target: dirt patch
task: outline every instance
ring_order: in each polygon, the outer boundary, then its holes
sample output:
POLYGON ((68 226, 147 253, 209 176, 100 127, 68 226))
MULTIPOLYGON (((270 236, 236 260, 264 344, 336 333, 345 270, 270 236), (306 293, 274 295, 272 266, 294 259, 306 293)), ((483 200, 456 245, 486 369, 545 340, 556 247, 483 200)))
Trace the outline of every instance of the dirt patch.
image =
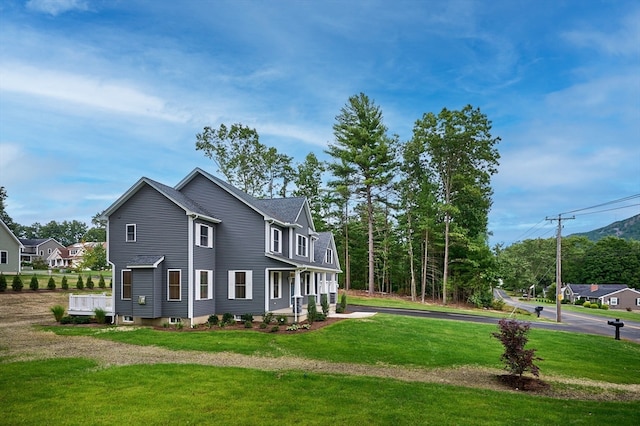
MULTIPOLYGON (((63 336, 37 330, 32 325, 55 325, 50 309, 54 305, 68 306, 68 293, 60 291, 24 291, 20 293, 8 291, 0 295, 0 362, 68 357, 80 357, 93 359, 103 366, 162 363, 195 364, 218 366, 228 366, 276 371, 285 370, 299 370, 327 374, 381 377, 411 382, 427 382, 513 392, 524 392, 522 387, 518 387, 505 378, 501 370, 475 367, 465 367, 446 369, 426 369, 381 365, 365 365, 345 363, 336 363, 286 356, 275 358, 271 357, 249 356, 232 353, 207 353, 192 351, 175 351, 153 346, 136 346, 87 337, 63 336)), ((640 385, 622 385, 546 376, 534 386, 528 381, 524 388, 527 393, 560 398, 602 400, 640 400, 640 385)), ((310 332, 343 319, 331 318, 326 321, 313 323, 310 331, 299 330, 293 333, 310 332)), ((278 333, 288 333, 283 325, 278 333)), ((237 325, 238 331, 245 328, 241 325, 237 325)), ((247 330, 260 330, 256 327, 247 330)))

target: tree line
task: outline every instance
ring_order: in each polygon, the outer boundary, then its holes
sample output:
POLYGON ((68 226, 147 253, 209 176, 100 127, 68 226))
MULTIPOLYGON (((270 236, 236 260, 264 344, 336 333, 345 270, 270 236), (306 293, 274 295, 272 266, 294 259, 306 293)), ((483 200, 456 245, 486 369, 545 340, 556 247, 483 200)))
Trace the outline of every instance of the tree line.
POLYGON ((488 213, 492 203, 491 177, 497 170, 499 155, 496 147, 501 138, 491 135, 491 121, 479 109, 468 105, 459 110, 442 109, 439 113, 426 113, 415 121, 411 140, 402 141, 385 126, 381 108, 365 94, 360 93, 349 98, 336 117, 333 127, 334 140, 328 146, 329 161, 321 161, 311 152, 302 163, 294 164, 292 158, 262 144, 257 131, 242 124, 221 125, 217 128, 206 127, 196 137, 196 148, 214 161, 228 182, 256 197, 305 196, 309 200, 316 230, 330 230, 334 233, 344 274, 340 277, 344 288, 410 294, 412 298, 441 300, 445 303, 471 300, 479 304, 489 304, 492 298, 490 289, 497 279, 496 263, 488 244, 488 213))

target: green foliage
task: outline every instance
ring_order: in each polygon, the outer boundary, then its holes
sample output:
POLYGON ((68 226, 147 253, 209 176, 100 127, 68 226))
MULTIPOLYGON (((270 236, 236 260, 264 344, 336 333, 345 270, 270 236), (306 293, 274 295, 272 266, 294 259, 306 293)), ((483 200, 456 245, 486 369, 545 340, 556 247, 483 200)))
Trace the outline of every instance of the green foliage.
POLYGON ((236 324, 235 323, 234 315, 230 313, 224 313, 222 317, 222 319, 221 323, 224 325, 236 324))
POLYGON ((274 325, 271 329, 270 331, 273 333, 278 332, 280 328, 279 325, 274 325))
POLYGON ((2 292, 6 291, 8 285, 7 282, 6 278, 2 272, 0 272, 0 292, 2 292))
POLYGON ((330 306, 328 298, 328 295, 323 293, 321 296, 321 303, 322 311, 325 316, 325 317, 329 315, 330 306))
POLYGON ((18 274, 14 276, 12 283, 12 289, 15 291, 22 291, 23 287, 23 282, 22 284, 21 276, 18 274))
POLYGON ((208 317, 208 321, 207 321, 210 325, 215 326, 219 324, 219 318, 217 315, 213 314, 208 317))
POLYGON ((244 324, 244 328, 252 328, 253 326, 253 325, 252 321, 245 321, 244 324))
POLYGON ((37 291, 39 288, 39 282, 37 277, 35 274, 31 277, 30 284, 30 289, 34 291, 37 291))
POLYGON ((92 279, 91 274, 89 274, 86 281, 86 288, 88 289, 92 289, 94 288, 94 284, 92 279))
POLYGON ((104 309, 100 308, 96 308, 94 311, 94 315, 98 324, 104 324, 106 319, 106 312, 104 309))
POLYGON ((61 284, 61 288, 64 290, 68 290, 69 286, 68 285, 68 281, 66 275, 62 277, 61 284))
POLYGON ((591 304, 590 307, 592 309, 598 309, 600 308, 598 304, 591 304))
POLYGON ((81 269, 101 270, 107 268, 106 250, 102 244, 92 245, 86 244, 82 262, 80 266, 81 269))
POLYGON ((49 290, 55 290, 56 286, 56 285, 55 281, 53 277, 50 277, 48 281, 48 282, 47 286, 49 290))
POLYGON ((261 321, 265 324, 269 324, 273 322, 274 320, 274 315, 272 312, 268 312, 263 315, 263 321, 261 321))
POLYGON ((524 349, 528 339, 527 335, 531 326, 527 323, 523 323, 513 320, 501 319, 498 324, 499 331, 491 334, 500 341, 504 347, 504 352, 500 357, 506 363, 506 369, 513 375, 518 375, 521 379, 524 372, 530 371, 534 376, 539 377, 539 367, 533 363, 535 360, 543 360, 535 355, 536 349, 524 349))
POLYGON ((76 325, 83 324, 89 324, 91 321, 90 317, 86 316, 66 316, 62 318, 61 317, 60 324, 67 325, 72 324, 76 325))
POLYGON ((344 313, 347 309, 347 296, 346 292, 342 292, 340 298, 340 302, 339 304, 340 308, 340 312, 344 313))
POLYGON ((276 318, 276 323, 279 325, 285 325, 288 323, 288 319, 286 315, 277 315, 276 318))
POLYGON ((609 310, 610 307, 608 306, 610 305, 604 304, 600 306, 600 309, 607 310, 609 310))
POLYGON ((45 260, 40 258, 37 258, 33 260, 32 265, 33 269, 36 270, 46 270, 48 269, 48 265, 45 260))
POLYGON ((493 299, 492 303, 491 304, 491 308, 494 310, 501 311, 504 309, 505 305, 505 304, 504 300, 500 299, 493 299))
POLYGON ((268 326, 268 324, 263 322, 261 322, 259 326, 260 329, 266 329, 268 326))
POLYGON ((56 305, 50 308, 50 309, 52 313, 54 316, 56 322, 60 323, 62 318, 64 317, 65 309, 62 305, 56 305))
POLYGON ((79 274, 78 277, 76 284, 76 288, 80 290, 82 290, 84 287, 84 282, 82 277, 83 276, 79 274))
POLYGON ((315 321, 317 314, 318 314, 316 305, 315 304, 315 296, 311 295, 308 296, 307 315, 307 321, 311 324, 315 321))
POLYGON ((98 286, 100 289, 104 289, 105 287, 105 282, 104 278, 102 274, 100 274, 100 276, 98 286))
POLYGON ((253 314, 250 313, 246 313, 241 315, 241 321, 246 323, 247 322, 253 322, 254 318, 253 314))
POLYGON ((591 304, 591 302, 587 301, 586 301, 581 305, 586 308, 590 308, 591 304))

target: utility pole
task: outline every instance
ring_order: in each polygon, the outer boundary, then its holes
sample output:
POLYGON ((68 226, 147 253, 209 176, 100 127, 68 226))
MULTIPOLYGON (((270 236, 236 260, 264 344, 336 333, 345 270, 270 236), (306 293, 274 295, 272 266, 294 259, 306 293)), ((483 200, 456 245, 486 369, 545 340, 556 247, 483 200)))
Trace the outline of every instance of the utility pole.
POLYGON ((561 250, 562 228, 562 221, 565 220, 575 219, 575 216, 567 218, 563 218, 560 213, 557 218, 546 218, 546 220, 553 221, 558 220, 558 225, 556 239, 557 246, 556 257, 556 319, 559 324, 561 321, 561 308, 562 294, 561 289, 562 285, 561 274, 561 250))

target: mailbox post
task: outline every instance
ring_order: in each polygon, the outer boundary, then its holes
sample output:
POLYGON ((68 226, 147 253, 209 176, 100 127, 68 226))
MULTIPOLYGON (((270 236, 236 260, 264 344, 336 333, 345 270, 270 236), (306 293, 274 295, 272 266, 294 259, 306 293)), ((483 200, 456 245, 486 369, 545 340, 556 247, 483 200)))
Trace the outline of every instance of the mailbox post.
POLYGON ((618 319, 614 320, 616 321, 608 321, 608 325, 614 326, 616 328, 615 331, 615 340, 620 340, 620 327, 621 329, 624 325, 625 324, 618 319))

